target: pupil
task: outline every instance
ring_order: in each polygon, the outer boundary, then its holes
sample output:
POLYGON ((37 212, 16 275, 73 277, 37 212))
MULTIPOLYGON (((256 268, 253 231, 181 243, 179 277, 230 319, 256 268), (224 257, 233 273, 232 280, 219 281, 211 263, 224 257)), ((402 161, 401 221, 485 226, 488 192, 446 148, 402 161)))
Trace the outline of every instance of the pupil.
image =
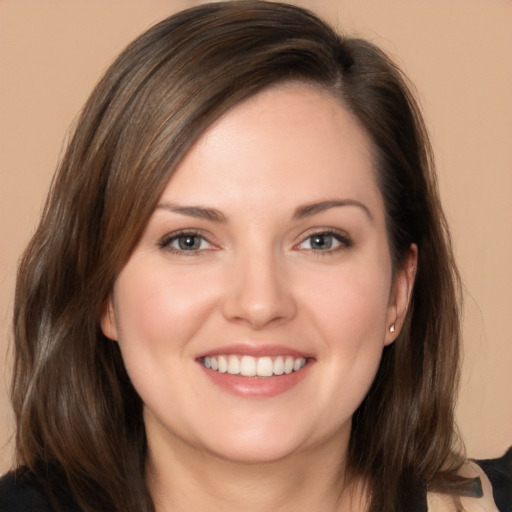
POLYGON ((312 244, 314 248, 324 249, 324 248, 328 249, 331 248, 332 244, 332 237, 328 235, 317 235, 313 237, 313 244, 312 244))
POLYGON ((184 236, 179 239, 179 243, 180 249, 184 250, 188 250, 195 249, 199 248, 200 242, 198 237, 194 236, 184 236))

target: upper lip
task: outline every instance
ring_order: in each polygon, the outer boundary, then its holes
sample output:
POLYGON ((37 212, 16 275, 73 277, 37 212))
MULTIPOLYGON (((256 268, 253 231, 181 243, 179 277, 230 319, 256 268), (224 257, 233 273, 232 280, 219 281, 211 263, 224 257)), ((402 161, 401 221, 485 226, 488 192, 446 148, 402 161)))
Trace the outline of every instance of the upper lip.
POLYGON ((291 356, 297 358, 313 358, 312 354, 292 348, 288 346, 282 345, 259 343, 239 343, 217 347, 207 351, 203 352, 197 356, 197 359, 208 357, 223 355, 237 355, 242 356, 246 355, 254 357, 277 356, 291 356))

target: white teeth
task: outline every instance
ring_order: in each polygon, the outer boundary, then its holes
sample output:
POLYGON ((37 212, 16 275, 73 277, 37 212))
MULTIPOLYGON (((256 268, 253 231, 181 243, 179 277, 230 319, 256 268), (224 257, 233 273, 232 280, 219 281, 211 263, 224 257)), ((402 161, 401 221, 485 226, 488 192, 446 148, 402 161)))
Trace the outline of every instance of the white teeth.
POLYGON ((284 362, 283 358, 284 357, 278 356, 274 362, 274 368, 273 373, 276 375, 282 375, 284 372, 284 362))
MULTIPOLYGON (((301 359, 296 359, 293 364, 293 368, 295 372, 296 371, 300 369, 304 366, 305 363, 306 362, 301 359)), ((213 368, 213 365, 212 366, 213 368)))
POLYGON ((258 359, 257 368, 257 375, 259 376, 263 376, 268 377, 273 375, 273 362, 271 358, 269 357, 263 357, 258 359))
POLYGON ((216 359, 218 359, 218 371, 221 373, 226 373, 228 369, 228 361, 226 357, 224 356, 220 356, 216 359))
POLYGON ((301 369, 306 365, 306 358, 295 358, 291 356, 278 356, 274 358, 267 356, 258 358, 246 355, 242 356, 232 355, 220 355, 218 356, 207 356, 203 358, 203 363, 206 368, 223 373, 228 373, 234 375, 240 375, 250 377, 269 377, 273 375, 278 375, 288 374, 301 369))
POLYGON ((238 357, 234 355, 230 355, 228 359, 228 364, 227 373, 234 375, 239 374, 240 372, 240 361, 238 357))
POLYGON ((255 376, 256 374, 256 362, 255 358, 248 356, 244 356, 241 358, 240 367, 240 371, 241 375, 246 376, 255 376))

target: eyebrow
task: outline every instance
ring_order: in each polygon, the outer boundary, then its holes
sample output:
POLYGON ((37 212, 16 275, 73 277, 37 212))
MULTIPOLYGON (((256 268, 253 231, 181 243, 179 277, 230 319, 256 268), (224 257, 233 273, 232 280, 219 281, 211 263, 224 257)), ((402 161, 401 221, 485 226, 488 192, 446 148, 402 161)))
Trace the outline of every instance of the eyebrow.
POLYGON ((226 223, 227 219, 225 215, 217 209, 199 206, 181 206, 174 203, 165 202, 157 204, 156 209, 162 209, 182 215, 217 222, 226 223))
POLYGON ((354 206, 363 210, 369 219, 373 222, 374 218, 369 208, 359 201, 351 199, 346 199, 344 200, 328 200, 299 206, 294 212, 293 219, 297 220, 320 213, 326 210, 337 207, 354 206))
MULTIPOLYGON (((332 208, 338 207, 353 206, 358 207, 363 210, 369 219, 373 222, 374 218, 368 207, 359 201, 350 199, 344 200, 329 200, 303 205, 296 208, 292 217, 295 220, 297 220, 317 214, 332 208)), ((158 203, 156 208, 165 210, 182 215, 211 221, 215 222, 226 223, 228 219, 222 212, 214 208, 199 206, 181 206, 177 204, 168 202, 158 203)))

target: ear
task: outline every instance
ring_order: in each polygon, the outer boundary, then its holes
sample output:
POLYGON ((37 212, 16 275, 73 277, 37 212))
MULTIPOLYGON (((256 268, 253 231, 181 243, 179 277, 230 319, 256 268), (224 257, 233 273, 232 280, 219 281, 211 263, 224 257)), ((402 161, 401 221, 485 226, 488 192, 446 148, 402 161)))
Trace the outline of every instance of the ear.
POLYGON ((413 288, 417 270, 418 250, 415 244, 412 243, 400 267, 396 272, 393 280, 388 307, 386 329, 384 344, 387 345, 393 342, 398 336, 403 326, 413 288))
POLYGON ((108 298, 104 303, 100 321, 101 328, 104 335, 108 338, 114 341, 118 341, 118 336, 116 319, 114 309, 112 294, 108 298))

